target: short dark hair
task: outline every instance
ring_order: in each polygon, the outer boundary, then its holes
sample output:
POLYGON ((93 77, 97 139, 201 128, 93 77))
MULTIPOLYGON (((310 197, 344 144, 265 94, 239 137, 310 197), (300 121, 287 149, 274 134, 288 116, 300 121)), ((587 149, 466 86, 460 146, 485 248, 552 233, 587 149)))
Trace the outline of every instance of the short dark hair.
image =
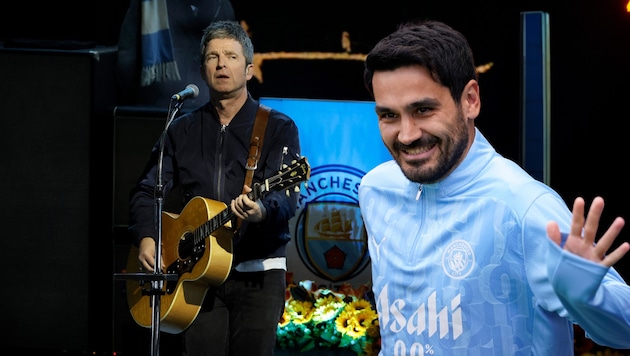
POLYGON ((373 96, 372 78, 375 71, 387 71, 410 65, 419 65, 426 68, 436 82, 448 87, 455 102, 459 103, 462 91, 468 82, 472 79, 478 80, 478 74, 475 67, 473 53, 466 38, 459 32, 442 22, 431 20, 422 20, 404 23, 399 26, 396 31, 379 41, 368 54, 365 61, 364 78, 364 83, 369 93, 373 96))

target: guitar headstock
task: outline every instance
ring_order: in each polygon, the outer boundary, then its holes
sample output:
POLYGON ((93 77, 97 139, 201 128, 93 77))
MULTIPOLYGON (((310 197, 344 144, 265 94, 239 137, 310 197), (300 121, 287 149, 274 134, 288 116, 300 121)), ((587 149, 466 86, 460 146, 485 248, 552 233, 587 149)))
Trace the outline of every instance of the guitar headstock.
POLYGON ((289 189, 293 188, 298 192, 300 183, 305 182, 310 178, 310 173, 311 171, 310 166, 306 157, 303 156, 299 159, 294 161, 289 165, 280 170, 277 174, 267 179, 259 185, 260 193, 261 196, 273 190, 279 191, 284 190, 288 192, 289 189))

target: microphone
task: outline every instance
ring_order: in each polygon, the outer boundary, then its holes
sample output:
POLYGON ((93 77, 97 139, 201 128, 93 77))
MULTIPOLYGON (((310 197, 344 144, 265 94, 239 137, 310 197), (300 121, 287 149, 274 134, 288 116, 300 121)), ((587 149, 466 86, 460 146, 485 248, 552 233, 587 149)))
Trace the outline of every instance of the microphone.
POLYGON ((182 101, 188 98, 195 98, 198 96, 199 92, 199 88, 194 84, 188 84, 185 89, 175 94, 171 97, 171 100, 182 101))

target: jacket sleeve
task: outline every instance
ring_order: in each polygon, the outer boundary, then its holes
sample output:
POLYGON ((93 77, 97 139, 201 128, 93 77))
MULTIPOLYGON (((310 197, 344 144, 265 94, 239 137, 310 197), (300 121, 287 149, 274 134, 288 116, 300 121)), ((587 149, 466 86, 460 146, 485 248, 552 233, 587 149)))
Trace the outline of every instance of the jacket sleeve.
POLYGON ((564 250, 548 239, 548 249, 547 268, 553 288, 561 302, 573 319, 586 333, 589 338, 601 345, 622 349, 630 349, 630 288, 616 270, 590 261, 564 250))
MULTIPOLYGON (((160 145, 160 139, 158 139, 151 151, 150 155, 135 185, 130 191, 129 210, 129 231, 134 242, 137 244, 142 238, 147 236, 157 238, 156 218, 157 212, 155 191, 160 145)), ((172 184, 171 180, 173 168, 170 142, 168 135, 166 137, 162 169, 163 185, 164 183, 163 194, 164 198, 168 195, 172 184)))
POLYGON ((580 326, 592 340, 603 346, 625 349, 630 347, 630 288, 615 269, 605 267, 564 250, 547 236, 546 226, 549 221, 557 221, 561 231, 569 231, 572 218, 572 213, 562 199, 556 194, 543 193, 531 202, 524 219, 523 234, 525 261, 529 283, 536 297, 536 302, 547 311, 554 312, 580 326))

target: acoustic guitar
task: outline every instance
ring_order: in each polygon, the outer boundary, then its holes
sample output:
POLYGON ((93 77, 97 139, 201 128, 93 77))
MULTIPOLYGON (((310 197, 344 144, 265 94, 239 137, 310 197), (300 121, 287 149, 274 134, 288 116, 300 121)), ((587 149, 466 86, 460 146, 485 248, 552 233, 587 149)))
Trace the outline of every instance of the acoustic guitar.
MULTIPOLYGON (((202 302, 209 287, 219 285, 226 280, 231 269, 232 259, 232 240, 234 233, 231 223, 234 215, 229 206, 222 202, 202 197, 194 197, 185 206, 180 214, 162 212, 162 253, 166 275, 178 277, 156 283, 162 283, 162 289, 152 288, 154 281, 138 279, 126 281, 128 305, 133 318, 138 325, 151 328, 153 314, 151 303, 153 293, 160 293, 160 330, 174 334, 182 332, 194 321, 200 310, 202 302)), ((299 189, 299 184, 309 179, 311 170, 306 157, 302 158, 261 183, 254 184, 248 196, 253 200, 258 200, 270 192, 291 189, 299 189)), ((128 257, 127 272, 139 272, 138 248, 132 244, 128 257)))

